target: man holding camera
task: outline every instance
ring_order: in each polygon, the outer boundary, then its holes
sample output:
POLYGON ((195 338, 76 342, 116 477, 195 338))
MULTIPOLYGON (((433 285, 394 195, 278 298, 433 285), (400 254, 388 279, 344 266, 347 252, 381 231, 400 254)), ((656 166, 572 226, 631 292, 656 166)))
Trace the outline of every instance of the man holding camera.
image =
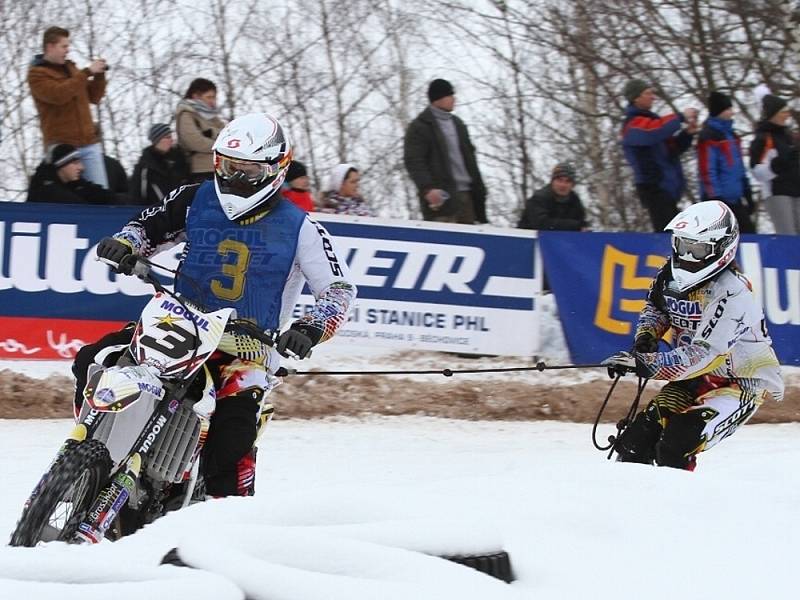
POLYGON ((69 144, 77 148, 85 169, 84 176, 89 180, 106 188, 108 184, 103 155, 90 110, 90 103, 98 104, 105 92, 106 86, 105 72, 108 68, 105 59, 94 59, 85 69, 79 69, 67 57, 70 47, 69 31, 60 27, 50 27, 43 34, 43 54, 36 55, 28 72, 28 82, 39 116, 45 150, 56 144, 69 144))

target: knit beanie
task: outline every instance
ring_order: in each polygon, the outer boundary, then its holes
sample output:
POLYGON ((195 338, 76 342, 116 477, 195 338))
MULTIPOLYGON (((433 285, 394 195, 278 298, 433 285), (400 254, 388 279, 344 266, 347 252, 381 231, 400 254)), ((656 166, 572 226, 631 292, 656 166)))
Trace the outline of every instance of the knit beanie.
POLYGON ((707 105, 710 116, 715 117, 733 106, 731 98, 724 94, 713 90, 708 97, 707 105))
POLYGON ((73 146, 69 144, 57 144, 51 148, 48 154, 48 162, 58 169, 74 161, 80 160, 80 156, 78 150, 73 146))
POLYGON ((633 103, 646 89, 653 87, 651 84, 641 79, 630 79, 625 85, 623 92, 624 97, 628 100, 629 103, 633 103))
POLYGON ((307 171, 306 167, 301 161, 293 160, 290 164, 287 170, 286 181, 290 182, 296 179, 307 175, 307 171))
POLYGON ((156 144, 164 137, 172 133, 172 131, 169 125, 162 123, 156 123, 149 129, 148 134, 148 138, 152 145, 156 144))
POLYGON ((553 169, 551 176, 551 180, 561 177, 565 177, 569 179, 575 184, 576 178, 576 172, 574 167, 571 163, 563 162, 557 164, 553 169))
POLYGON ((768 120, 785 107, 787 106, 787 101, 777 96, 770 94, 766 94, 762 99, 762 120, 768 120))
POLYGON ((442 79, 435 79, 430 84, 428 90, 428 97, 430 102, 432 103, 442 98, 449 96, 454 95, 455 91, 452 85, 449 81, 442 79))

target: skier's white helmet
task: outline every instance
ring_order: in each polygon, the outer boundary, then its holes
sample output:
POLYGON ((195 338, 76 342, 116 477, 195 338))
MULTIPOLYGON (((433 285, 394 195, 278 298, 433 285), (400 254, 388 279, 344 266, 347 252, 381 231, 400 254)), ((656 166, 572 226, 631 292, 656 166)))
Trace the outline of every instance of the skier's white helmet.
POLYGON ((288 135, 277 119, 267 113, 251 113, 232 120, 219 134, 213 146, 215 173, 215 186, 220 204, 227 218, 231 220, 273 208, 281 199, 280 190, 292 159, 292 146, 288 135))
POLYGON ((738 223, 731 209, 721 201, 705 201, 694 204, 674 217, 664 229, 672 232, 672 247, 671 266, 673 278, 681 292, 695 287, 723 270, 734 261, 740 236, 738 223))

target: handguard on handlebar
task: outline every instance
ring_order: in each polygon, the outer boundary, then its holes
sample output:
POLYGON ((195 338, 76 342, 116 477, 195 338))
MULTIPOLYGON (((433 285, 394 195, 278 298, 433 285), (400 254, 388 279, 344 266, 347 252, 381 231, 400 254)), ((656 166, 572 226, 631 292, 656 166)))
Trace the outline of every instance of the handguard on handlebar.
POLYGON ((236 319, 231 321, 230 321, 226 327, 226 331, 235 332, 233 333, 239 332, 255 339, 270 347, 276 346, 277 335, 262 331, 258 326, 247 320, 241 319, 236 319))

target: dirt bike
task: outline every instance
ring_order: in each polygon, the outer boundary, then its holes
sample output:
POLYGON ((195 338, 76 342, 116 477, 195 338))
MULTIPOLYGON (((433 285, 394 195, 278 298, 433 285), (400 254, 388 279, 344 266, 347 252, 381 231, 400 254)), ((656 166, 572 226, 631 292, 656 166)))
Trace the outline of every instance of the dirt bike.
MULTIPOLYGON (((247 321, 236 319, 232 307, 207 312, 165 288, 150 271, 154 264, 144 258, 131 256, 129 266, 133 273, 154 288, 154 294, 143 310, 129 345, 106 348, 96 356, 83 391, 84 402, 73 429, 29 497, 9 544, 13 546, 34 546, 41 542, 96 543, 105 538, 118 539, 168 512, 205 499, 199 458, 216 404, 214 387, 206 362, 214 352, 225 334, 243 336, 272 347, 276 339, 247 321)), ((271 404, 262 408, 261 426, 271 418, 271 404)))

